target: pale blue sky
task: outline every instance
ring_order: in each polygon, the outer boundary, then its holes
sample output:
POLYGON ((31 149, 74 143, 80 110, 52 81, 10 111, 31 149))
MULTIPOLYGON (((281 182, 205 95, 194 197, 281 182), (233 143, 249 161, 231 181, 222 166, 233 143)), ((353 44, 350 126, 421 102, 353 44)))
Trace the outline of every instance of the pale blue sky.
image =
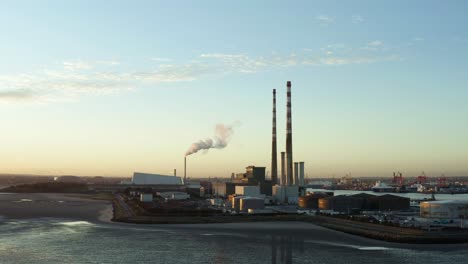
POLYGON ((192 142, 213 136, 215 124, 238 124, 227 148, 189 156, 189 176, 229 176, 231 172, 241 172, 246 165, 269 166, 271 153, 271 89, 278 88, 278 117, 279 151, 285 146, 285 84, 289 79, 293 85, 293 132, 295 159, 306 162, 306 173, 311 177, 341 176, 349 172, 356 176, 389 176, 396 169, 412 177, 423 171, 430 175, 468 175, 468 124, 465 120, 468 114, 468 33, 465 1, 254 1, 97 1, 1 1, 0 6, 0 110, 2 134, 0 138, 0 172, 9 173, 108 175, 130 176, 134 171, 169 173, 175 168, 182 172, 184 153, 192 142))

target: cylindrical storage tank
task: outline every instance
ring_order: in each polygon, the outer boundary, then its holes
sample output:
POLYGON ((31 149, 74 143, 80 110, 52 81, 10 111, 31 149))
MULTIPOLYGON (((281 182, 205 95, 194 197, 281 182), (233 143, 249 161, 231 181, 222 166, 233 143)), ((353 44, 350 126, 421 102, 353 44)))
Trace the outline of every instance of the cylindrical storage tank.
POLYGON ((320 198, 318 201, 318 206, 320 210, 330 210, 330 206, 329 201, 327 198, 320 198))
POLYGON ((430 218, 451 219, 468 218, 468 201, 444 200, 442 201, 426 201, 420 203, 420 217, 430 218))
POLYGON ((264 209, 264 199, 255 197, 245 197, 240 200, 240 211, 248 211, 248 209, 264 209))
POLYGON ((234 211, 238 211, 240 210, 240 206, 241 200, 243 197, 244 196, 237 196, 233 198, 232 207, 232 209, 236 210, 234 211))
POLYGON ((316 195, 312 194, 312 195, 303 196, 299 197, 298 204, 300 208, 307 209, 318 209, 318 201, 321 197, 322 198, 326 197, 326 195, 316 195))
POLYGON ((310 203, 311 197, 309 196, 301 196, 300 198, 299 196, 298 206, 301 208, 310 208, 310 203))

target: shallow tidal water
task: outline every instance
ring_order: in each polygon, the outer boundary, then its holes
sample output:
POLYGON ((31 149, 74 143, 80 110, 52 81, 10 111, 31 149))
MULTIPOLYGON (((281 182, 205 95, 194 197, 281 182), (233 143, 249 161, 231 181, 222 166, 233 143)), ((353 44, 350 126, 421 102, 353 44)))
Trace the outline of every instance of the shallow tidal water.
POLYGON ((282 230, 273 225, 273 230, 213 229, 209 225, 192 228, 156 226, 143 226, 83 221, 49 218, 19 220, 0 218, 0 263, 352 263, 415 263, 464 263, 468 257, 468 244, 419 246, 396 244, 370 240, 339 233, 329 230, 322 230, 318 233, 309 230, 305 232, 282 230))

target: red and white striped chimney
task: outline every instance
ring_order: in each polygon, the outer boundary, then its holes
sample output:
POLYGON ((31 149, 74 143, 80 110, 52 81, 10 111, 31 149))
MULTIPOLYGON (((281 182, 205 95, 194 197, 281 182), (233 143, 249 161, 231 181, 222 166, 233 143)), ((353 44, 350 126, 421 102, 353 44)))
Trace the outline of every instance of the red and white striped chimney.
POLYGON ((277 159, 277 139, 276 118, 276 89, 273 89, 273 109, 272 130, 272 151, 271 170, 271 174, 272 186, 278 183, 277 159))
POLYGON ((292 122, 291 101, 291 83, 289 80, 287 83, 287 123, 286 144, 286 154, 287 162, 286 160, 287 165, 286 170, 288 186, 293 184, 293 163, 292 142, 292 122))

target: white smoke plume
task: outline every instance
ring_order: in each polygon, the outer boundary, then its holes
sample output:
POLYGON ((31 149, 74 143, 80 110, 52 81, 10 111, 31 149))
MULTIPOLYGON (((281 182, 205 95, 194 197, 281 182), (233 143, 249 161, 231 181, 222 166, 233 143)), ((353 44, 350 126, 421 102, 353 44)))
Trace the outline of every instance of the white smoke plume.
POLYGON ((230 138, 233 133, 233 127, 222 124, 217 124, 215 130, 215 135, 213 139, 208 138, 204 140, 200 140, 192 144, 185 154, 187 156, 196 153, 201 150, 207 150, 213 148, 221 149, 227 146, 230 138))

